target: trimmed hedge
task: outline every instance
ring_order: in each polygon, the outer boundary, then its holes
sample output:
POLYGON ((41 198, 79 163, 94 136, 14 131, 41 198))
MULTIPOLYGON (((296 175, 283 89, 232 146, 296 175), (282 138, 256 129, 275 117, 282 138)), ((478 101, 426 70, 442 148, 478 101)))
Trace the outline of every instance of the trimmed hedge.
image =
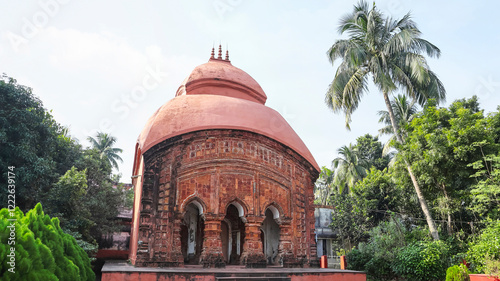
POLYGON ((17 207, 13 213, 14 217, 10 216, 11 212, 5 208, 0 211, 0 275, 4 281, 24 280, 55 281, 91 281, 95 280, 95 275, 92 271, 89 258, 83 249, 78 246, 76 241, 71 235, 64 233, 60 227, 58 218, 51 218, 43 212, 41 204, 39 203, 25 215, 17 207), (15 246, 15 264, 14 271, 11 261, 11 249, 15 246), (9 239, 13 223, 15 227, 15 239, 9 239), (11 240, 16 241, 14 246, 8 244, 11 240), (9 219, 16 219, 16 221, 9 221, 9 219))

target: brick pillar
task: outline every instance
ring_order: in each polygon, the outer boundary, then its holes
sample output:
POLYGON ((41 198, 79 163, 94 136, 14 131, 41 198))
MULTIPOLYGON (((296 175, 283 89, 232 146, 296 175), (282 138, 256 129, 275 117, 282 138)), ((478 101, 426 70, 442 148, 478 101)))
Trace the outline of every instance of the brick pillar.
POLYGON ((181 213, 176 213, 174 217, 173 232, 172 251, 170 254, 171 265, 167 264, 167 266, 183 266, 184 264, 184 259, 182 254, 181 245, 181 237, 180 237, 182 218, 183 220, 183 214, 181 213))
POLYGON ((202 217, 205 223, 204 234, 203 239, 204 237, 203 247, 200 259, 200 264, 203 264, 204 268, 211 267, 221 268, 225 267, 225 264, 222 251, 221 230, 221 222, 224 217, 223 215, 209 214, 203 214, 202 217))
POLYGON ((263 251, 263 245, 260 236, 261 232, 260 228, 265 218, 256 216, 247 216, 245 224, 245 240, 243 246, 243 251, 241 257, 242 264, 244 264, 248 267, 253 268, 261 268, 266 267, 267 263, 263 251))
POLYGON ((297 262, 293 253, 292 234, 293 233, 290 219, 284 219, 279 222, 280 230, 280 234, 279 247, 278 251, 279 258, 284 267, 295 267, 297 262))

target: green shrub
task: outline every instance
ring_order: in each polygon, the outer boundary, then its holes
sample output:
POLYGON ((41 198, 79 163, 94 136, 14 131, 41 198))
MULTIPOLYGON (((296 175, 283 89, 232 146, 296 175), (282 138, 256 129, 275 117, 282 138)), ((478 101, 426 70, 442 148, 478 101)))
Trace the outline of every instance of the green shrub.
POLYGON ((346 256, 347 262, 347 269, 362 271, 366 271, 365 266, 373 257, 372 254, 366 251, 362 251, 358 249, 354 249, 349 252, 348 252, 346 256))
POLYGON ((444 242, 440 241, 424 242, 422 241, 413 243, 405 247, 397 256, 393 265, 393 269, 396 274, 406 278, 409 280, 442 280, 445 278, 448 254, 448 247, 444 242))
POLYGON ((446 281, 470 281, 469 272, 466 266, 462 264, 458 265, 455 265, 451 267, 448 268, 446 272, 446 281))
POLYGON ((479 236, 474 242, 470 244, 469 250, 467 253, 467 260, 471 265, 471 271, 475 273, 485 273, 486 261, 487 259, 496 260, 500 260, 500 220, 496 220, 489 223, 489 225, 483 230, 479 236))
POLYGON ((86 253, 78 246, 76 240, 70 235, 63 232, 59 225, 59 220, 56 218, 51 218, 43 213, 41 204, 39 202, 35 207, 24 215, 17 207, 13 213, 14 217, 10 216, 11 212, 5 208, 0 211, 0 274, 4 281, 24 280, 57 281, 90 281, 96 278, 91 268, 90 260, 86 253), (11 258, 7 256, 13 246, 15 247, 15 268, 14 273, 8 270, 13 267, 8 264, 11 258), (15 226, 15 244, 9 245, 10 226, 13 222, 15 226), (7 219, 16 219, 16 221, 10 221, 7 219))
POLYGON ((395 219, 388 222, 382 222, 376 227, 369 231, 370 237, 368 243, 360 243, 357 249, 350 251, 347 256, 348 264, 349 269, 365 271, 367 275, 368 280, 390 280, 396 277, 391 267, 391 264, 395 258, 400 248, 405 246, 405 237, 407 230, 400 220, 395 219))

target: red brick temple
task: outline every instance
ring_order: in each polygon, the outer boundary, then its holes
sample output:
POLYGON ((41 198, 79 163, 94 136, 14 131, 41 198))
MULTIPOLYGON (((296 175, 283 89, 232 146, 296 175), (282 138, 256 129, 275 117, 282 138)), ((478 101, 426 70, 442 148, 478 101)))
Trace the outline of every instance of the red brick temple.
POLYGON ((231 64, 227 51, 224 59, 219 45, 218 57, 213 53, 207 63, 197 66, 180 85, 174 98, 159 108, 148 121, 138 139, 133 170, 133 182, 135 194, 129 257, 133 265, 140 267, 182 267, 189 264, 197 264, 206 267, 220 267, 235 264, 251 267, 265 267, 269 265, 288 267, 306 267, 318 264, 316 249, 313 186, 319 174, 319 168, 312 155, 300 138, 280 114, 265 105, 267 97, 258 83, 247 73, 231 64))

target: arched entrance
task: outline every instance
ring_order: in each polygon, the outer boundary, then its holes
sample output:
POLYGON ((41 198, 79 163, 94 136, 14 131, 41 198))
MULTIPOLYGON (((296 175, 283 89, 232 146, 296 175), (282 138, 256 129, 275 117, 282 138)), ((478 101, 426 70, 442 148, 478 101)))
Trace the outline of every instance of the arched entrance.
POLYGON ((261 238, 263 246, 264 254, 268 264, 276 264, 280 261, 277 260, 279 244, 280 232, 280 226, 276 223, 275 218, 279 218, 279 213, 273 206, 274 210, 271 207, 266 210, 265 215, 266 217, 262 224, 261 234, 261 238))
POLYGON ((184 264, 198 264, 200 255, 202 250, 203 241, 204 224, 201 217, 202 210, 201 205, 197 202, 188 205, 185 209, 186 210, 182 221, 181 228, 181 246, 182 252, 184 259, 184 264))
POLYGON ((234 205, 232 204, 228 206, 224 220, 221 223, 221 238, 222 244, 223 254, 226 264, 240 264, 240 259, 242 251, 245 232, 244 228, 244 224, 240 217, 240 210, 234 205))

